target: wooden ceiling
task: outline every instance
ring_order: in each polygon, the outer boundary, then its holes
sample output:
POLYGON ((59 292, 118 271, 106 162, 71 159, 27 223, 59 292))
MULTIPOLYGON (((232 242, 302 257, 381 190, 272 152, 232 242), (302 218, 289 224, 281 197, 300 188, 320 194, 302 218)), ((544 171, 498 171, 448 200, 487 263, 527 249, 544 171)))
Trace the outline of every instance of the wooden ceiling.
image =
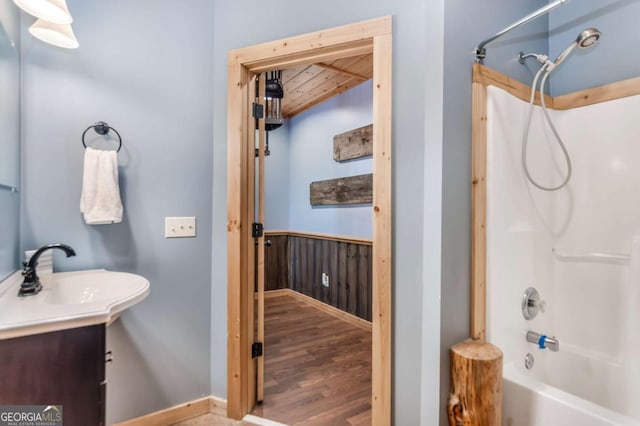
POLYGON ((284 97, 282 101, 282 113, 284 117, 289 118, 307 109, 346 91, 372 78, 373 70, 373 53, 363 55, 339 59, 331 62, 306 65, 291 69, 283 70, 282 80, 284 91, 284 97))

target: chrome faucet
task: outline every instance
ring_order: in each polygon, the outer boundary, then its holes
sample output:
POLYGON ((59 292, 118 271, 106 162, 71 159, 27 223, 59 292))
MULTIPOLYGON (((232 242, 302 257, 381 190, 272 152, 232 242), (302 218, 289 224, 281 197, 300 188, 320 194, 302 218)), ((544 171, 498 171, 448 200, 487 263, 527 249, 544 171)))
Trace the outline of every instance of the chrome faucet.
POLYGON ((532 331, 528 331, 526 335, 526 340, 531 343, 537 344, 540 349, 545 349, 547 348, 552 351, 557 352, 559 351, 559 340, 555 337, 549 337, 545 335, 532 331))
POLYGON ((38 294, 42 289, 42 285, 36 271, 39 257, 46 251, 52 249, 60 249, 64 251, 67 257, 75 256, 76 254, 74 249, 67 245, 61 244, 50 244, 40 248, 33 254, 28 262, 23 262, 24 268, 22 274, 25 277, 19 291, 18 296, 28 296, 38 294))

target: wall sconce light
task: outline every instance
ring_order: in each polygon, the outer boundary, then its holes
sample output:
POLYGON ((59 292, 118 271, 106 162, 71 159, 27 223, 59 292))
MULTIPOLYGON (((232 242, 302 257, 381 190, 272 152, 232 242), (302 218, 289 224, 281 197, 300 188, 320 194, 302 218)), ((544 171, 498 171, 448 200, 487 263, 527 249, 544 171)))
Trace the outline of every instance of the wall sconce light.
POLYGON ((74 34, 71 25, 58 24, 39 19, 34 24, 29 27, 29 32, 36 38, 42 41, 58 47, 70 49, 75 49, 79 47, 79 43, 74 34))
POLYGON ((15 4, 27 13, 40 19, 57 24, 71 24, 73 19, 69 11, 65 0, 13 0, 15 4))

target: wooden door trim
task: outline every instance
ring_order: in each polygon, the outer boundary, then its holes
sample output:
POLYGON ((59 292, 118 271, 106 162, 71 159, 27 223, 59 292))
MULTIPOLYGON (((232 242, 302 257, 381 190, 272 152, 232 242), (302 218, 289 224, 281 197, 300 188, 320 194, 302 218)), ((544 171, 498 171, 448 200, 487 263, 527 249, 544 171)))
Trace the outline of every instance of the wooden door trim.
POLYGON ((372 418, 375 425, 391 425, 391 374, 392 212, 391 182, 392 76, 392 19, 389 16, 231 51, 228 55, 228 109, 227 252, 228 293, 227 314, 228 326, 227 359, 227 416, 239 420, 252 409, 248 392, 250 356, 250 339, 247 335, 249 316, 248 307, 253 301, 252 280, 247 277, 251 229, 247 211, 248 171, 249 163, 247 157, 249 124, 247 120, 249 103, 248 84, 251 76, 258 72, 317 62, 325 62, 336 58, 374 52, 373 68, 374 96, 373 105, 373 163, 374 177, 373 200, 373 267, 372 376, 372 418))

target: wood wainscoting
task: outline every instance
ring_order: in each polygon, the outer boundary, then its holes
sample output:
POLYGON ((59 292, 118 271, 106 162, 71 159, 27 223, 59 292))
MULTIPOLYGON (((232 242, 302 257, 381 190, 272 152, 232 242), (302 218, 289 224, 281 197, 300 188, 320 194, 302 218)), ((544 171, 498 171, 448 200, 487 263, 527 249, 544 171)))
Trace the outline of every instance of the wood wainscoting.
POLYGON ((265 257, 266 290, 290 289, 368 321, 372 321, 372 244, 370 240, 340 236, 289 231, 265 231, 266 238, 271 241, 271 246, 266 248, 265 257), (322 272, 329 274, 329 287, 322 286, 322 272))
POLYGON ((265 291, 277 290, 290 288, 290 254, 289 235, 286 230, 279 233, 273 233, 265 230, 265 240, 270 242, 270 246, 266 247, 265 252, 265 291))

